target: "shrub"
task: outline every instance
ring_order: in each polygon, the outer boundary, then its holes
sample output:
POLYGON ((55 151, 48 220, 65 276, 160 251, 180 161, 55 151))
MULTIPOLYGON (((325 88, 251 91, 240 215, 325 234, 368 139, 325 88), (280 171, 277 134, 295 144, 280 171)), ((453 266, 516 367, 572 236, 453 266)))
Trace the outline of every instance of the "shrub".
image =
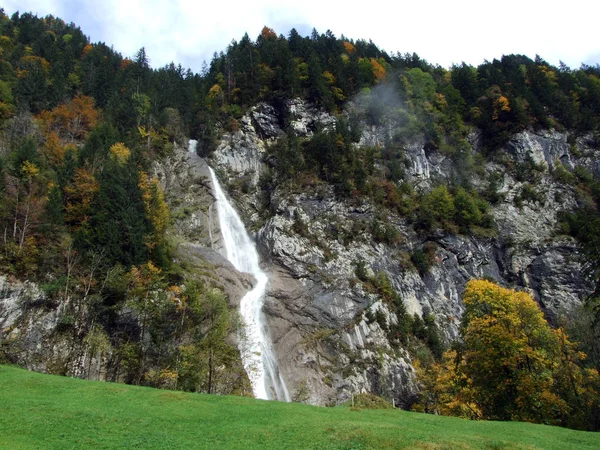
POLYGON ((393 405, 386 400, 380 397, 373 394, 367 393, 363 393, 353 396, 353 400, 351 400, 351 403, 353 410, 370 409, 393 409, 393 405))
POLYGON ((542 194, 536 191, 534 187, 530 183, 525 183, 522 187, 520 193, 514 197, 515 204, 521 208, 523 202, 539 203, 544 204, 544 198, 542 194))
POLYGON ((358 279, 363 282, 365 282, 369 280, 368 272, 367 270, 365 261, 361 260, 355 263, 355 274, 358 279))
POLYGON ((401 236, 398 230, 393 226, 389 224, 386 224, 379 220, 375 218, 371 225, 371 233, 373 238, 376 242, 391 245, 398 244, 401 240, 401 236))
POLYGON ((411 261, 421 276, 424 276, 436 262, 436 247, 435 243, 431 242, 424 243, 423 249, 418 249, 414 251, 411 255, 411 261))
POLYGON ((454 200, 447 187, 442 185, 435 188, 428 194, 424 196, 421 207, 423 215, 432 219, 440 223, 449 222, 453 221, 455 213, 455 205, 454 200))

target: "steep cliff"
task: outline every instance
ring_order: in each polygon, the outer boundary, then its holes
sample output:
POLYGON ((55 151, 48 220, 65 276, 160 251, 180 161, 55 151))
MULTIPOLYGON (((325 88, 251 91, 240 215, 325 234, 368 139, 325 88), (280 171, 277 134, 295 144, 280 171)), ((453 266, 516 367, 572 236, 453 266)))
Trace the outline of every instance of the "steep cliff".
MULTIPOLYGON (((238 132, 224 134, 210 161, 230 186, 230 195, 254 232, 271 282, 265 308, 283 372, 300 399, 324 405, 345 400, 354 392, 365 391, 377 393, 401 405, 409 404, 416 388, 410 352, 418 351, 412 343, 397 344, 392 332, 398 320, 393 308, 368 281, 382 274, 400 296, 409 314, 432 314, 447 343, 457 338, 462 309, 461 296, 468 279, 486 277, 504 285, 531 291, 550 321, 579 305, 592 286, 583 278, 574 240, 558 233, 558 213, 576 206, 575 188, 558 181, 556 170, 572 170, 579 165, 597 173, 597 153, 582 139, 572 146, 564 133, 525 131, 515 136, 501 151, 501 158, 486 158, 469 182, 484 189, 493 177, 497 200, 490 208, 495 230, 485 233, 458 234, 440 230, 424 235, 404 216, 381 209, 368 200, 340 199, 326 182, 304 183, 303 190, 284 182, 266 192, 260 178, 271 176, 271 167, 277 163, 267 149, 282 135, 280 114, 285 114, 299 137, 309 137, 317 127, 332 127, 336 120, 298 100, 288 102, 283 113, 261 103, 240 120, 238 132), (416 268, 410 255, 426 250, 431 264, 425 270, 416 268), (393 243, 377 238, 374 226, 393 228, 393 243), (356 276, 358 265, 366 269, 366 280, 356 276)), ((438 184, 452 182, 459 169, 453 158, 428 149, 422 142, 413 142, 405 147, 405 180, 418 191, 425 191, 438 184)), ((377 145, 392 131, 389 127, 364 126, 360 145, 377 145)), ((470 135, 472 157, 482 154, 477 134, 470 135)))

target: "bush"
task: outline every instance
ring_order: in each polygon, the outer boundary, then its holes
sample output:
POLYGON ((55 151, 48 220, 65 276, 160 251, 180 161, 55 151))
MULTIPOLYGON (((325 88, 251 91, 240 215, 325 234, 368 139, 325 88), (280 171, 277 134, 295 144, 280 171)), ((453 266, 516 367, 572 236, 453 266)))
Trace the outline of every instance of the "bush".
POLYGON ((557 161, 553 168, 552 173, 551 173, 554 180, 560 183, 571 185, 575 184, 577 179, 575 175, 565 168, 565 166, 558 161, 557 161))
POLYGON ((534 187, 530 183, 525 183, 522 187, 520 193, 514 197, 514 201, 517 206, 522 207, 523 202, 539 203, 542 204, 544 203, 544 198, 542 194, 536 191, 534 187))
POLYGON ((50 281, 46 283, 40 285, 40 288, 48 298, 54 299, 59 297, 64 290, 65 285, 66 281, 66 276, 61 276, 50 281))
POLYGON ((365 261, 361 260, 355 264, 355 274, 358 279, 363 282, 365 282, 369 280, 368 272, 367 270, 365 261))
POLYGON ((421 276, 423 276, 435 265, 436 261, 436 247, 435 243, 431 242, 426 242, 422 249, 418 249, 414 251, 411 255, 411 261, 414 266, 421 276))
POLYGON ((494 172, 490 174, 488 181, 488 185, 482 194, 483 194, 484 199, 492 204, 496 204, 504 199, 504 194, 499 192, 498 191, 500 187, 500 182, 502 181, 503 175, 499 172, 494 172))
POLYGON ((459 187, 455 197, 456 219, 457 224, 461 227, 461 230, 467 230, 472 225, 477 225, 481 223, 483 214, 478 203, 474 197, 474 196, 461 187, 459 187))
POLYGON ((447 187, 442 185, 435 188, 428 194, 423 197, 421 204, 421 215, 426 220, 432 220, 441 224, 454 221, 455 212, 455 205, 454 200, 447 187))
POLYGON ((396 228, 377 219, 374 219, 371 225, 371 233, 375 242, 391 245, 398 244, 401 240, 401 236, 399 232, 396 228))
POLYGON ((350 401, 353 410, 370 409, 393 409, 393 405, 386 400, 376 395, 368 393, 361 393, 353 396, 353 400, 350 401))

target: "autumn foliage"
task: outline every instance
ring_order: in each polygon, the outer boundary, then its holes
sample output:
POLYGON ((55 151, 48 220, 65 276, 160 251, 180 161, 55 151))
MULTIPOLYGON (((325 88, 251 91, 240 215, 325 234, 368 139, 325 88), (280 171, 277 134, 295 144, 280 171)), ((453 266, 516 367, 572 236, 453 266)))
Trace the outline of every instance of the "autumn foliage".
POLYGON ((65 220, 75 230, 89 222, 91 212, 91 207, 94 196, 99 190, 100 186, 94 175, 90 170, 83 168, 76 168, 72 183, 66 186, 64 190, 66 200, 65 213, 66 211, 65 220))
POLYGON ((95 103, 93 98, 86 96, 77 96, 71 100, 58 106, 52 110, 42 112, 39 117, 48 133, 53 133, 62 138, 71 141, 79 139, 84 139, 92 128, 97 124, 98 118, 98 112, 95 108, 95 103))
POLYGON ((165 201, 164 193, 157 178, 149 179, 148 175, 144 172, 140 172, 139 177, 139 186, 142 192, 142 197, 144 204, 147 217, 152 226, 153 231, 147 238, 146 246, 150 249, 152 249, 159 244, 164 235, 166 230, 169 225, 170 215, 168 207, 165 201))
POLYGON ((598 424, 600 378, 596 370, 582 368, 581 363, 585 357, 560 329, 552 329, 534 300, 529 294, 502 288, 488 281, 474 280, 468 283, 463 298, 465 306, 462 328, 463 345, 444 353, 443 359, 428 370, 422 370, 423 392, 416 409, 447 415, 454 415, 473 419, 514 420, 561 425, 586 429, 596 429, 598 424))
POLYGON ((122 165, 126 163, 132 151, 124 145, 124 144, 120 142, 115 144, 110 147, 110 152, 111 158, 115 160, 118 164, 122 165))
POLYGON ((373 68, 373 72, 376 82, 380 82, 386 79, 387 72, 382 62, 374 58, 371 58, 370 60, 372 68, 373 68))
POLYGON ((272 28, 266 26, 262 29, 261 33, 261 37, 264 39, 276 39, 277 37, 277 35, 272 28))
POLYGON ((343 43, 345 52, 349 54, 352 54, 356 52, 356 49, 354 45, 349 42, 345 41, 343 43))

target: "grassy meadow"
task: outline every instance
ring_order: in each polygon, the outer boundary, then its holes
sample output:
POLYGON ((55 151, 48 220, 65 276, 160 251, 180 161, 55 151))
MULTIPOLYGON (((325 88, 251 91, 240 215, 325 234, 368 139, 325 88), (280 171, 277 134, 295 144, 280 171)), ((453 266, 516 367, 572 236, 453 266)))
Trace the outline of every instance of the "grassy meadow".
POLYGON ((0 448, 13 449, 137 449, 327 449, 580 449, 600 449, 600 434, 525 423, 499 422, 479 422, 394 410, 353 410, 347 407, 326 408, 266 401, 240 397, 205 395, 161 390, 120 384, 96 382, 35 373, 9 366, 0 366, 0 448))

